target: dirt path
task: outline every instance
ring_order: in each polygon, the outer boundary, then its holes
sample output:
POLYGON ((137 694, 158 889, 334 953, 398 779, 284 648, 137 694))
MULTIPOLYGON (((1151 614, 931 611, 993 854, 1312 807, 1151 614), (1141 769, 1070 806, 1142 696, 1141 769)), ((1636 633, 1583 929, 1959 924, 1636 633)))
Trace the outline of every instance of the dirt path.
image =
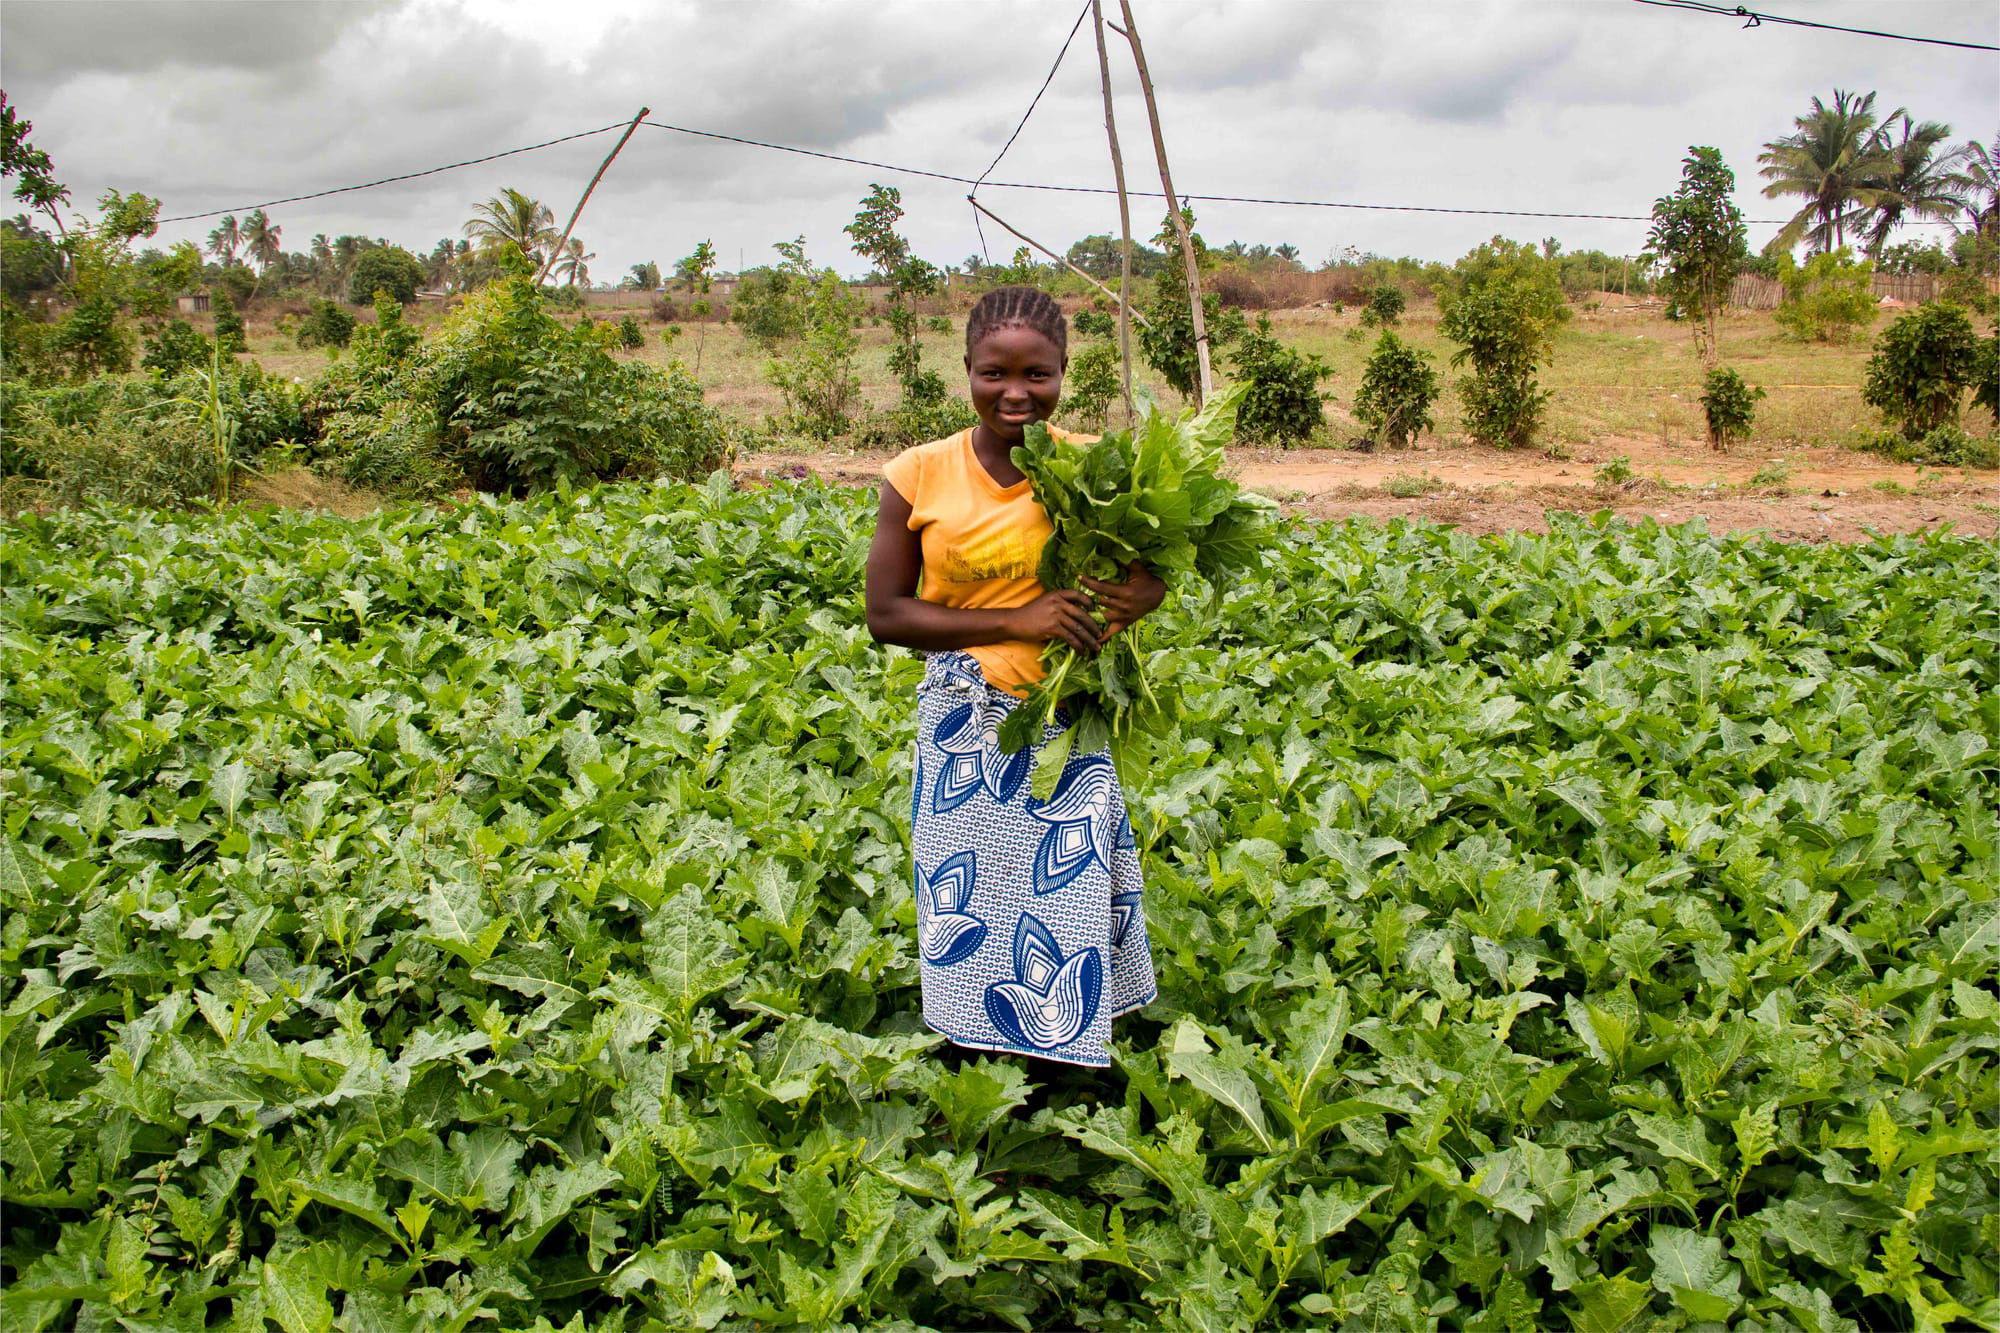
MULTIPOLYGON (((1701 516, 1715 532, 1763 532, 1783 540, 1863 540, 1875 532, 1906 532, 1949 526, 1961 534, 2000 537, 2000 474, 1903 466, 1836 449, 1793 449, 1776 458, 1724 456, 1696 447, 1613 439, 1561 460, 1536 452, 1509 453, 1479 448, 1420 448, 1389 453, 1231 449, 1229 457, 1240 483, 1278 498, 1288 510, 1318 517, 1422 518, 1480 533, 1546 529, 1549 510, 1590 513, 1607 508, 1623 519, 1679 523, 1701 516)), ((854 485, 874 485, 889 454, 831 452, 814 454, 758 453, 740 458, 736 471, 749 479, 815 475, 854 485)))

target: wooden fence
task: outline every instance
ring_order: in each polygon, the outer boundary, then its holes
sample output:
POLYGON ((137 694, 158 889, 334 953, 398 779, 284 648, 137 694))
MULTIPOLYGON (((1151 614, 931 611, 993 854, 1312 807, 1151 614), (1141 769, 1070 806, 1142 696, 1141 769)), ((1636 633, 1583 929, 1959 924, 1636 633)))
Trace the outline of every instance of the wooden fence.
MULTIPOLYGON (((1936 275, 1924 274, 1893 275, 1877 273, 1873 277, 1873 294, 1878 301, 1885 299, 1908 305, 1920 304, 1935 298, 1940 282, 1936 275)), ((1737 277, 1730 293, 1729 303, 1733 306, 1757 310, 1775 309, 1782 302, 1784 287, 1780 281, 1744 274, 1737 277)), ((2000 291, 2000 278, 1988 278, 1988 290, 2000 291)))

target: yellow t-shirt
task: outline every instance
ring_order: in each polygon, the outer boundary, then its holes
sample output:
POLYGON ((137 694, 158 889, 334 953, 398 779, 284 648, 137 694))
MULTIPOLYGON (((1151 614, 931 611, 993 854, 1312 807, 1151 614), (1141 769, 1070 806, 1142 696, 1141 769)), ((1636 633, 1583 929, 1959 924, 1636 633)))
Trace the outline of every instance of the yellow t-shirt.
MULTIPOLYGON (((945 606, 972 609, 1009 608, 1028 604, 1044 592, 1037 576, 1043 544, 1054 532, 1027 479, 1003 488, 977 459, 969 430, 905 450, 884 466, 884 477, 912 507, 908 528, 920 534, 923 570, 918 597, 945 606)), ((1019 695, 1046 674, 1040 660, 1041 642, 1011 640, 966 649, 979 663, 988 683, 1019 695)), ((1058 442, 1088 442, 1093 438, 1050 428, 1058 442)))

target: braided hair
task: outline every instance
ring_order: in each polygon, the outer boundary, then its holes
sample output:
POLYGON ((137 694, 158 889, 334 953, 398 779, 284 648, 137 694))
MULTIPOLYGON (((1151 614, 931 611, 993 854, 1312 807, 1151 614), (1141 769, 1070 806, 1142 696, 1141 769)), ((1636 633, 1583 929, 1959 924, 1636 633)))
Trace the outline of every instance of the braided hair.
POLYGON ((981 296, 971 311, 966 328, 966 353, 969 358, 980 340, 1001 328, 1024 327, 1041 334, 1054 344, 1066 360, 1066 340, 1067 322, 1054 298, 1038 288, 1025 286, 1007 286, 994 289, 981 296))

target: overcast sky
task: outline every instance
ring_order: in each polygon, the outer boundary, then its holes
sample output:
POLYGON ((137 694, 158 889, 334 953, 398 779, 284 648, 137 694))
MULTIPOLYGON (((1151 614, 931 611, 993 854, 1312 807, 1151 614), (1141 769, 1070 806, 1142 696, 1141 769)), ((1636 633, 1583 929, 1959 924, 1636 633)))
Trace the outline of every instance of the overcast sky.
MULTIPOLYGON (((629 119, 644 104, 658 121, 964 176, 980 174, 1030 102, 1079 10, 1074 0, 437 0, 6 0, 0 7, 0 82, 84 210, 108 187, 158 196, 165 216, 223 210, 428 168, 629 119)), ((1676 183, 1689 144, 1716 145, 1737 175, 1739 202, 1751 219, 1783 219, 1794 206, 1760 197, 1756 155, 1819 95, 1875 89, 1878 109, 1948 122, 1959 140, 2000 136, 2000 58, 1988 53, 1730 19, 1611 0, 1135 0, 1177 185, 1183 192, 1346 202, 1641 215, 1676 183)), ((981 248, 963 186, 641 128, 605 177, 578 226, 600 283, 649 258, 667 267, 707 237, 725 269, 770 260, 772 242, 803 234, 816 261, 860 272, 842 229, 872 181, 899 185, 917 253, 950 264, 981 248)), ((511 185, 552 205, 560 225, 616 135, 606 134, 421 179, 269 209, 287 249, 303 250, 314 232, 380 235, 422 253, 461 230, 473 204, 511 185)), ((1642 246, 1645 222, 1434 215, 1209 202, 1196 205, 1207 240, 1296 244, 1310 265, 1345 247, 1447 260, 1494 233, 1625 253, 1642 246)), ((1090 186, 1111 184, 1095 49, 1086 23, 1041 104, 992 179, 1090 186)), ((1771 0, 1770 13, 1929 36, 2000 44, 2000 7, 1988 0, 1771 0)), ((1021 230, 1061 249, 1088 232, 1117 232, 1114 199, 988 187, 979 198, 1021 230)), ((1133 188, 1159 186, 1131 60, 1112 39, 1118 122, 1133 188)), ((203 238, 217 219, 164 225, 159 242, 203 238)), ((1133 210, 1141 238, 1157 229, 1163 206, 1144 199, 1133 210)), ((1003 262, 1017 243, 987 223, 988 251, 1003 262)))

